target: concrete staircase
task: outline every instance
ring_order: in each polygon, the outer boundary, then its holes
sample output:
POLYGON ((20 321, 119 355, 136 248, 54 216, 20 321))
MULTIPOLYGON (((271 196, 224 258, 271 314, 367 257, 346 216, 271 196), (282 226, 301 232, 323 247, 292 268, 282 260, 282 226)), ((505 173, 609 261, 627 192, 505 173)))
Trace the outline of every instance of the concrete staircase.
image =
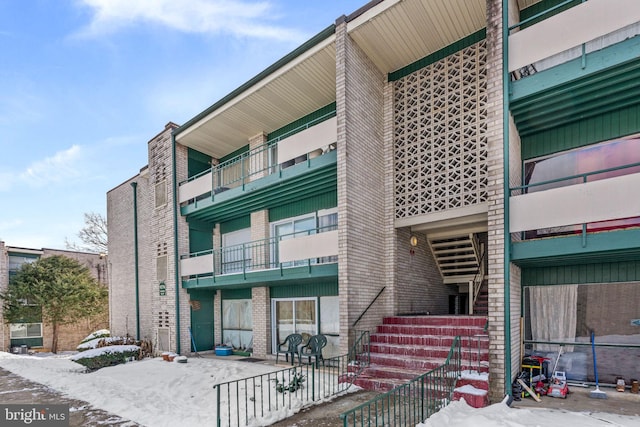
POLYGON ((455 336, 462 336, 462 363, 463 377, 457 381, 454 400, 464 398, 467 403, 475 407, 482 407, 488 405, 488 338, 485 331, 486 317, 480 316, 396 316, 386 318, 371 336, 370 349, 371 364, 358 377, 354 384, 368 390, 386 392, 415 378, 443 364, 446 359, 455 336))

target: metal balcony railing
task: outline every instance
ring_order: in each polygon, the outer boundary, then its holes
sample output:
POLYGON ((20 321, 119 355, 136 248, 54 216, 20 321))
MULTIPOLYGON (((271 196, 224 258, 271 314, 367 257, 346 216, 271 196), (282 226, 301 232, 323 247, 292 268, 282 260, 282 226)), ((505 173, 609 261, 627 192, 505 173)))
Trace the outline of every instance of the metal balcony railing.
MULTIPOLYGON (((308 153, 293 159, 278 163, 278 142, 294 134, 305 130, 334 116, 336 112, 332 112, 310 121, 276 138, 269 140, 260 146, 240 154, 193 176, 179 184, 181 186, 211 173, 212 184, 211 188, 214 195, 236 187, 243 186, 252 181, 281 171, 294 164, 309 160, 312 156, 308 153)), ((331 141, 332 145, 335 149, 335 142, 331 141)))
MULTIPOLYGON (((613 177, 631 174, 640 172, 640 162, 634 162, 629 164, 582 173, 526 185, 510 188, 510 196, 523 196, 527 194, 533 194, 539 187, 552 185, 551 188, 547 187, 537 191, 552 190, 556 188, 585 184, 596 180, 613 178, 610 176, 604 176, 598 177, 598 175, 614 172, 613 177), (619 170, 624 172, 616 174, 619 170), (590 180, 589 177, 596 178, 590 180)), ((640 217, 626 217, 602 221, 577 224, 568 224, 542 236, 538 235, 537 230, 532 230, 516 234, 519 240, 531 239, 541 237, 548 237, 571 234, 582 234, 583 246, 586 246, 586 238, 587 232, 607 231, 617 229, 636 227, 640 226, 640 217)))
POLYGON ((269 238, 236 245, 228 246, 216 249, 197 252, 181 256, 182 259, 213 255, 213 259, 210 272, 190 276, 197 277, 216 276, 228 274, 236 274, 264 270, 277 269, 333 263, 337 262, 337 256, 326 256, 286 262, 281 262, 279 255, 279 243, 283 240, 337 230, 337 225, 332 225, 269 238))

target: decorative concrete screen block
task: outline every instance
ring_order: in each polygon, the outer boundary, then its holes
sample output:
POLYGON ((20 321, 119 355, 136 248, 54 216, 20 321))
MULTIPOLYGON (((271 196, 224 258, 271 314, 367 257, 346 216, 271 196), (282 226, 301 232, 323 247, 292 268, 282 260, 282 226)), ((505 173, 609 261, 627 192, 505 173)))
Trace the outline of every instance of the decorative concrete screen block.
POLYGON ((485 41, 481 41, 394 82, 394 124, 395 218, 400 219, 483 203, 487 201, 487 129, 486 52, 485 41))

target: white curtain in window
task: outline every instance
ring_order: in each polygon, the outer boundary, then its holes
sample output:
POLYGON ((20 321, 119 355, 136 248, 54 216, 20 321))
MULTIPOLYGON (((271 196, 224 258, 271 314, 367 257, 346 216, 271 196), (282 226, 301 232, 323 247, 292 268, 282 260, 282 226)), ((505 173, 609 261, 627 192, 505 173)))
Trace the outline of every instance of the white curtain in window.
MULTIPOLYGON (((563 342, 575 340, 577 313, 577 291, 578 285, 556 285, 554 286, 543 286, 529 287, 530 314, 531 320, 532 337, 534 341, 558 341, 563 342)), ((535 348, 540 351, 552 351, 557 350, 557 345, 537 344, 535 348)), ((564 351, 569 352, 573 351, 573 346, 565 346, 564 351)))

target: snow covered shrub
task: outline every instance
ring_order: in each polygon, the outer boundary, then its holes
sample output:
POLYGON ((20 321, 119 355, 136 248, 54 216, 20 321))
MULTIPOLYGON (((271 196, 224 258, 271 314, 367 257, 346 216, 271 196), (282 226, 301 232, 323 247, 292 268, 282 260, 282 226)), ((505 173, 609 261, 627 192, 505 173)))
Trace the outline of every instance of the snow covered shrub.
POLYGON ((97 338, 110 337, 110 331, 106 329, 102 329, 93 332, 82 340, 81 343, 84 343, 93 340, 97 338))
POLYGON ((129 361, 141 359, 141 348, 136 345, 114 345, 86 350, 71 357, 71 360, 84 366, 93 371, 101 368, 125 363, 129 361))

